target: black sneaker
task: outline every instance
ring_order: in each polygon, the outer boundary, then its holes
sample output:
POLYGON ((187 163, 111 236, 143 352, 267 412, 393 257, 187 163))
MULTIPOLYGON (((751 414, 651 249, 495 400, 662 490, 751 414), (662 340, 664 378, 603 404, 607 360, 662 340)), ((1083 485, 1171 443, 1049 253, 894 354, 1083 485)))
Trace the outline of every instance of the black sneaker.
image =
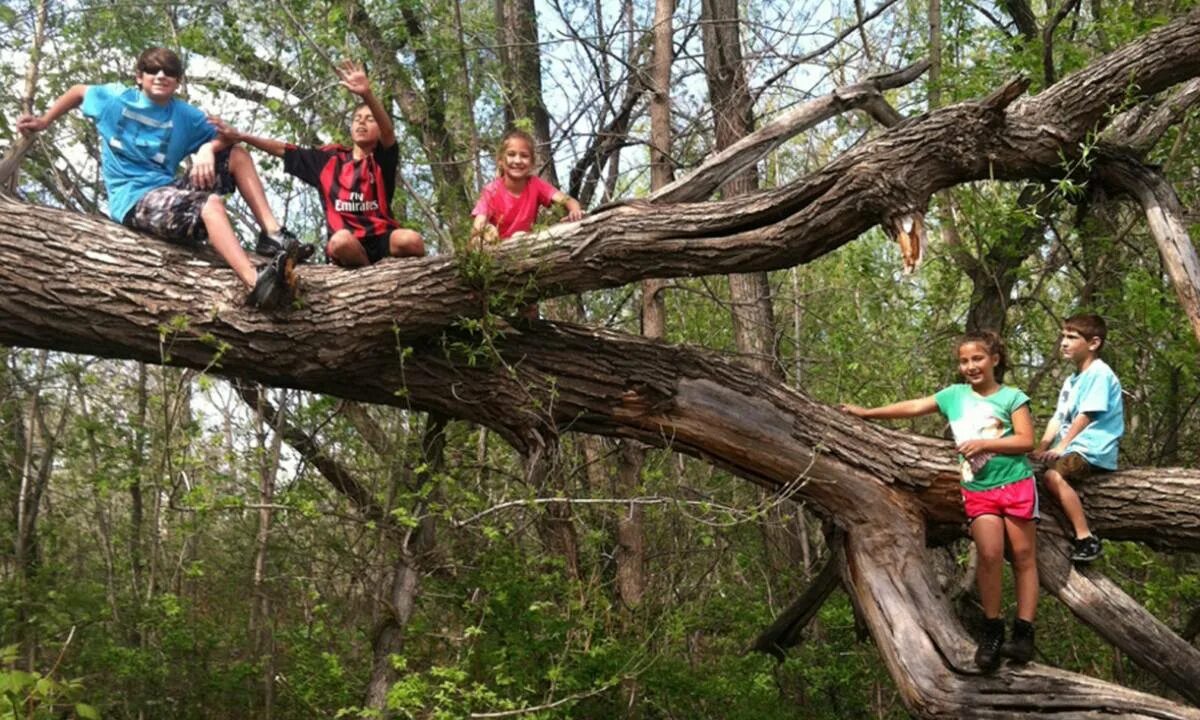
POLYGON ((1013 624, 1012 639, 1001 646, 1000 653, 1016 663, 1028 663, 1033 657, 1035 648, 1034 643, 1034 624, 1017 618, 1013 624))
POLYGON ((256 283, 248 298, 248 302, 260 310, 268 312, 275 310, 289 303, 294 295, 296 283, 294 268, 300 253, 300 244, 293 239, 285 244, 284 249, 280 252, 266 265, 259 268, 256 283))
POLYGON ((1087 563, 1095 560, 1102 554, 1103 550, 1101 541, 1093 535, 1089 535, 1084 538, 1077 538, 1072 541, 1073 550, 1071 556, 1072 561, 1083 563, 1087 563))
POLYGON ((975 655, 975 663, 980 670, 986 673, 990 673, 998 667, 1001 658, 1000 650, 1005 638, 1005 625, 1002 618, 984 620, 983 636, 977 648, 975 655))
POLYGON ((315 245, 307 244, 301 244, 296 236, 285 227, 281 227, 276 233, 269 234, 264 230, 258 234, 255 249, 255 253, 262 256, 273 258, 286 250, 289 243, 296 243, 299 247, 299 253, 296 259, 296 263, 305 263, 315 252, 315 245))
POLYGON ((285 302, 287 293, 286 285, 282 280, 273 263, 259 267, 256 283, 248 297, 247 303, 263 311, 271 311, 277 308, 285 302))

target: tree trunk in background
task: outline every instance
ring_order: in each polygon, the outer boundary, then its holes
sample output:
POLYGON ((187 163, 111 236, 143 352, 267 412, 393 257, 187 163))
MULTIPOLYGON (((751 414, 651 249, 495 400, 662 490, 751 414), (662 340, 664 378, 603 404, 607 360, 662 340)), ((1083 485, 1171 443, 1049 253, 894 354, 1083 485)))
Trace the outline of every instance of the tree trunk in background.
MULTIPOLYGON (((650 136, 651 190, 658 190, 674 180, 673 162, 671 158, 671 133, 670 78, 674 58, 673 31, 674 0, 656 0, 653 24, 653 51, 650 72, 651 89, 650 110, 651 127, 650 136)), ((643 512, 642 505, 632 503, 622 510, 618 520, 615 561, 617 565, 617 593, 625 609, 634 610, 640 606, 645 590, 646 579, 643 512)), ((646 451, 641 445, 633 441, 621 441, 618 459, 616 497, 634 498, 639 492, 646 451)), ((667 284, 661 280, 651 279, 642 281, 641 327, 643 336, 662 339, 665 335, 665 303, 662 294, 667 284)), ((631 718, 639 713, 636 682, 630 681, 623 686, 624 704, 631 718)))
MULTIPOLYGON (((144 585, 144 560, 143 549, 144 501, 141 482, 147 467, 146 448, 149 392, 148 387, 148 373, 146 364, 138 363, 136 394, 135 426, 130 461, 130 528, 129 547, 132 590, 130 597, 134 605, 135 615, 139 614, 142 606, 142 589, 144 585)), ((139 623, 133 627, 130 642, 136 647, 144 647, 146 637, 139 623)))
MULTIPOLYGON (((20 110, 22 114, 32 114, 34 110, 34 102, 40 68, 40 62, 45 36, 48 0, 36 0, 33 41, 29 50, 29 59, 26 70, 25 81, 20 110)), ((16 195, 19 163, 34 141, 33 137, 29 136, 12 143, 0 165, 0 192, 6 192, 11 195, 16 195)))
POLYGON ((255 558, 253 574, 253 593, 254 603, 250 620, 256 660, 262 663, 262 717, 269 720, 273 715, 275 680, 273 617, 271 598, 267 580, 275 480, 279 465, 283 436, 280 428, 286 412, 286 397, 281 399, 274 420, 269 449, 266 442, 269 420, 264 408, 264 388, 258 385, 256 392, 257 449, 259 453, 259 503, 255 558))
MULTIPOLYGON (((406 532, 394 526, 389 533, 397 547, 397 556, 393 566, 386 613, 375 631, 373 639, 373 666, 368 684, 366 706, 380 713, 382 718, 392 717, 387 708, 387 693, 399 676, 391 658, 403 651, 407 627, 419 596, 421 579, 426 570, 427 557, 433 551, 436 540, 435 517, 427 511, 429 499, 438 497, 436 489, 410 509, 412 517, 419 518, 417 526, 406 532)), ((421 442, 420 464, 425 469, 412 472, 410 489, 415 493, 421 491, 426 484, 434 482, 444 466, 447 418, 430 414, 427 419, 421 442)))
MULTIPOLYGON (((701 16, 706 80, 714 115, 716 147, 718 152, 730 147, 754 131, 753 100, 748 89, 741 47, 739 6, 737 0, 701 0, 701 16)), ((776 326, 767 272, 729 274, 733 332, 740 359, 756 371, 773 380, 783 381, 783 374, 776 360, 776 326)), ((795 521, 795 514, 802 511, 789 501, 773 502, 770 495, 760 493, 760 502, 771 503, 760 524, 769 564, 776 573, 803 565, 803 553, 800 541, 801 524, 795 521)), ((721 199, 728 200, 753 193, 759 186, 757 167, 752 166, 721 184, 721 199)))
POLYGON ((64 400, 57 423, 52 426, 48 417, 48 400, 41 395, 47 377, 48 351, 40 351, 38 355, 37 373, 27 394, 25 406, 17 410, 17 421, 14 425, 14 454, 17 485, 13 556, 17 577, 17 597, 16 620, 20 641, 19 656, 25 660, 24 669, 30 672, 37 670, 38 654, 40 640, 36 623, 29 622, 29 609, 37 603, 33 587, 41 562, 38 527, 42 501, 52 473, 59 442, 70 414, 71 398, 69 391, 64 400))
MULTIPOLYGON (((510 126, 517 120, 529 120, 536 145, 536 165, 539 176, 557 188, 559 184, 552 154, 549 115, 542 96, 540 47, 538 43, 535 3, 531 0, 496 0, 497 45, 502 67, 502 84, 506 124, 510 126)), ((539 530, 548 550, 561 558, 568 577, 575 579, 579 577, 577 540, 572 512, 568 503, 549 503, 544 508, 539 530)), ((562 447, 556 437, 546 439, 545 444, 525 457, 525 471, 532 486, 545 496, 570 497, 571 493, 566 484, 567 469, 562 447)), ((564 297, 547 302, 548 316, 578 322, 584 321, 578 297, 564 297)), ((585 438, 579 445, 588 477, 598 483, 602 452, 595 438, 585 438)))
MULTIPOLYGON (((740 24, 737 0, 703 0, 701 7, 702 34, 704 50, 705 74, 714 115, 716 147, 720 152, 754 131, 753 101, 748 90, 740 43, 740 24)), ((743 362, 768 377, 778 380, 782 378, 775 360, 775 323, 767 275, 763 272, 753 273, 736 273, 729 276, 734 337, 743 362)), ((721 184, 721 197, 726 200, 749 194, 758 189, 758 170, 753 166, 721 184)))
POLYGON ((536 149, 539 175, 555 186, 559 186, 551 152, 550 119, 543 101, 541 79, 541 67, 537 28, 537 10, 533 0, 496 0, 496 20, 506 124, 511 125, 518 120, 525 119, 532 123, 532 133, 538 145, 536 149))

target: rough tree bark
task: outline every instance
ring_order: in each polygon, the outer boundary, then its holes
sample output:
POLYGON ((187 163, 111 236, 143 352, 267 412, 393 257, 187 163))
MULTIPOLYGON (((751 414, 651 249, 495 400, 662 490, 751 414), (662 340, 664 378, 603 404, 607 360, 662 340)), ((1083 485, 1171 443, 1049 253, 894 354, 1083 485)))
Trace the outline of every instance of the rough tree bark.
MULTIPOLYGON (((974 646, 946 601, 925 556, 927 543, 960 536, 962 519, 950 443, 896 432, 850 418, 714 354, 615 333, 564 324, 525 322, 480 339, 447 328, 456 316, 478 314, 489 288, 471 282, 462 257, 387 263, 354 274, 321 268, 304 269, 304 307, 274 318, 243 309, 230 271, 101 220, 0 200, 0 341, 207 368, 213 372, 346 397, 440 412, 486 425, 526 452, 560 428, 632 439, 700 457, 770 490, 787 487, 844 531, 845 578, 909 710, 922 717, 1074 717, 1119 714, 1131 717, 1200 718, 1197 709, 1038 664, 977 676, 971 657, 974 646), (477 353, 464 353, 458 343, 477 342, 477 353)), ((771 269, 809 260, 852 240, 873 225, 923 211, 931 192, 976 178, 1050 178, 1086 133, 1102 125, 1108 107, 1125 96, 1131 77, 1145 93, 1156 93, 1200 73, 1200 13, 1190 14, 1142 38, 1034 97, 1013 105, 1023 86, 1013 83, 981 102, 964 103, 909 120, 792 185, 737 201, 668 206, 630 203, 497 249, 493 276, 507 282, 537 281, 534 296, 546 297, 654 277, 771 269)), ((1200 702, 1200 651, 1157 625, 1114 585, 1056 559, 1064 543, 1050 522, 1042 531, 1045 587, 1125 653, 1190 702, 1200 702)), ((1200 547, 1199 470, 1117 472, 1088 484, 1082 494, 1094 527, 1107 537, 1193 551, 1200 547)))

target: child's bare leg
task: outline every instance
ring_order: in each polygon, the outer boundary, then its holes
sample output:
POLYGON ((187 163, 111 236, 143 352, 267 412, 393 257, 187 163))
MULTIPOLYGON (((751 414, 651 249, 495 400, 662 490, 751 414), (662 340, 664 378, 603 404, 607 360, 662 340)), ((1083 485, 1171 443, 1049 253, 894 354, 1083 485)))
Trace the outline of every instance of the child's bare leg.
POLYGON ((392 231, 389 237, 389 254, 394 257, 421 257, 425 255, 425 249, 422 236, 413 230, 401 228, 392 231))
POLYGON ((210 195, 201 212, 201 217, 204 222, 210 244, 235 272, 247 287, 254 288, 257 278, 257 271, 242 248, 229 219, 223 200, 217 195, 210 195))
POLYGON ((1008 540, 1011 547, 1017 604, 1016 617, 1031 623, 1035 620, 1039 591, 1038 571, 1036 559, 1036 523, 1032 520, 1022 520, 1005 517, 1004 522, 1008 540))
POLYGON ((1076 538, 1087 538, 1091 533, 1078 494, 1056 469, 1047 469, 1044 474, 1044 485, 1051 495, 1058 501, 1073 529, 1076 538))
POLYGON ((262 230, 270 234, 278 233, 281 226, 269 206, 261 179, 252 158, 248 152, 239 146, 235 146, 230 150, 229 170, 234 179, 240 193, 246 202, 262 230))
POLYGON ((971 534, 976 546, 978 558, 976 577, 978 590, 985 617, 991 619, 1000 618, 1002 594, 1002 569, 1004 561, 1004 549, 1005 527, 1003 518, 993 515, 983 515, 975 519, 971 525, 971 534))
POLYGON ((339 264, 345 267, 358 267, 368 265, 370 260, 365 249, 360 241, 350 232, 346 230, 339 230, 330 238, 327 248, 328 255, 339 264))

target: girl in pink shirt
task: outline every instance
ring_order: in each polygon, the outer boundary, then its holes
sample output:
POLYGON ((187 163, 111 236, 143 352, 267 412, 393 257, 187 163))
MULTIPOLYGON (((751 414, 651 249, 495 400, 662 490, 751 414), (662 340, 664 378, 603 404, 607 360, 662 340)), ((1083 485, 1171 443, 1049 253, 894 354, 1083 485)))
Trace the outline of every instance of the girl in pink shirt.
POLYGON ((532 227, 540 207, 564 203, 568 211, 564 221, 579 221, 584 214, 578 202, 534 174, 534 140, 528 133, 516 129, 507 131, 501 141, 498 162, 499 176, 484 188, 472 213, 473 217, 472 240, 494 242, 504 240, 516 233, 529 231, 532 227))

